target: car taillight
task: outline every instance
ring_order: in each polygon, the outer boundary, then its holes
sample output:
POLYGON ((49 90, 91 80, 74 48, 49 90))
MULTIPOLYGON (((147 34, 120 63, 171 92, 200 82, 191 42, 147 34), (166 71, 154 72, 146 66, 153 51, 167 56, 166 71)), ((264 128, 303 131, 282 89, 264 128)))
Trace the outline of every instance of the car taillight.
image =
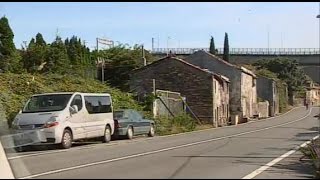
POLYGON ((57 122, 49 122, 45 124, 44 127, 44 128, 48 128, 56 126, 60 123, 57 122))
POLYGON ((120 128, 121 127, 117 119, 114 119, 114 124, 115 128, 120 128))

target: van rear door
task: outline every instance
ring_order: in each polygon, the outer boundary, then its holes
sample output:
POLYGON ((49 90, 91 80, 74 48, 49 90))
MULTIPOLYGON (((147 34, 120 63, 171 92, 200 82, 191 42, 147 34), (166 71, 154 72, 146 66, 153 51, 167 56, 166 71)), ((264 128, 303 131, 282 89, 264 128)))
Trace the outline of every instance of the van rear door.
POLYGON ((84 96, 87 112, 88 110, 89 115, 87 119, 86 120, 86 124, 85 128, 87 135, 85 135, 89 138, 103 136, 106 125, 109 122, 113 122, 113 116, 110 96, 94 95, 86 95, 84 96))

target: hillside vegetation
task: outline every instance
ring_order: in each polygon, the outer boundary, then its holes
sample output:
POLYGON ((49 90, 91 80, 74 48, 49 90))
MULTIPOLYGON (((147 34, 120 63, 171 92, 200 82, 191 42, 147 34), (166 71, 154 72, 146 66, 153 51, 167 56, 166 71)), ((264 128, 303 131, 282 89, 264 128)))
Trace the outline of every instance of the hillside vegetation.
POLYGON ((6 117, 10 126, 11 122, 27 100, 31 95, 39 93, 58 92, 94 92, 103 92, 112 94, 114 109, 123 108, 132 108, 138 110, 142 110, 142 108, 133 98, 130 94, 122 92, 119 90, 103 84, 95 80, 91 79, 87 79, 68 75, 64 75, 50 74, 45 76, 41 75, 22 74, 4 73, 0 73, 0 102, 3 107, 5 111, 6 117))

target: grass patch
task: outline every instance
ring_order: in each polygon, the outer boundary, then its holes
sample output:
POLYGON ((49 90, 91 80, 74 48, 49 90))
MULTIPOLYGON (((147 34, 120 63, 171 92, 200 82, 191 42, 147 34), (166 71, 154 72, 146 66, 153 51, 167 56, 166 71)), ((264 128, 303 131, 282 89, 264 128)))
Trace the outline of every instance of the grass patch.
POLYGON ((159 117, 155 119, 154 118, 156 125, 156 134, 161 136, 163 135, 167 135, 180 133, 194 131, 196 128, 196 124, 195 120, 188 115, 186 114, 180 114, 180 115, 173 117, 159 117))
POLYGON ((309 143, 306 147, 300 148, 300 152, 302 152, 304 156, 311 160, 313 165, 314 171, 314 175, 316 179, 319 179, 320 177, 320 152, 319 154, 320 148, 320 140, 319 138, 315 140, 312 140, 310 144, 309 143))

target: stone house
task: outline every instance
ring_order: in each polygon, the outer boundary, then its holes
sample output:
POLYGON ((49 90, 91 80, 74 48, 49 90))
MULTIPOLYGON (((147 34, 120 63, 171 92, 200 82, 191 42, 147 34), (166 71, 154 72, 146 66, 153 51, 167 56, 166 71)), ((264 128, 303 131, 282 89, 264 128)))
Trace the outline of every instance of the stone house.
POLYGON ((230 102, 229 100, 230 107, 230 111, 231 115, 238 115, 240 122, 245 122, 245 119, 248 119, 258 114, 257 109, 257 100, 256 79, 256 75, 251 71, 243 67, 235 65, 225 61, 222 59, 216 56, 202 50, 200 50, 186 57, 185 60, 187 62, 195 65, 223 75, 230 79, 230 102))
POLYGON ((313 83, 312 83, 305 89, 307 89, 306 92, 306 99, 309 104, 315 106, 320 106, 320 86, 316 85, 313 83))
POLYGON ((136 92, 139 97, 153 92, 153 79, 155 79, 155 89, 177 92, 181 93, 181 96, 185 97, 188 105, 193 112, 201 122, 211 124, 215 127, 219 126, 223 126, 227 124, 229 117, 229 79, 221 75, 212 72, 208 70, 202 69, 178 58, 169 56, 154 62, 134 71, 131 75, 129 83, 130 89, 132 92, 136 92))
POLYGON ((276 81, 270 78, 265 77, 260 75, 258 75, 257 78, 257 96, 263 100, 265 101, 265 100, 269 102, 269 111, 268 115, 270 116, 274 116, 278 114, 279 114, 279 95, 276 83, 276 81))

